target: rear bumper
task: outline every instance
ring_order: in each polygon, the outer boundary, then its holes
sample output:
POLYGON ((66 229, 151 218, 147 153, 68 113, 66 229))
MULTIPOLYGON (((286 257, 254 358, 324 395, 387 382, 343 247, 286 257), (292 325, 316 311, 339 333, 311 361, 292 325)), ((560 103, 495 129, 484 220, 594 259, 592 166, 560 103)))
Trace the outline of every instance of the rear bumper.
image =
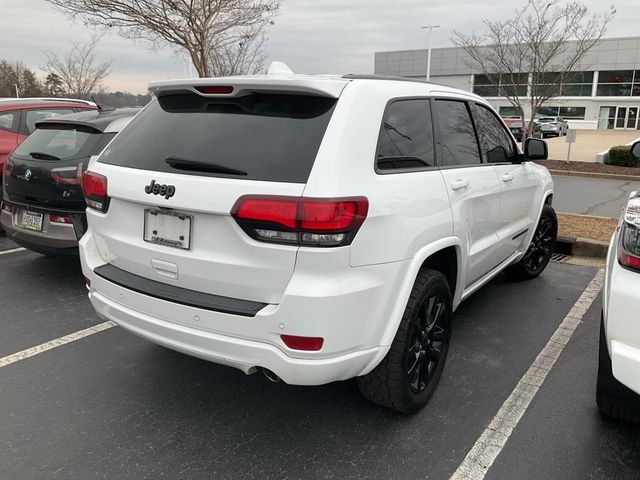
POLYGON ((621 383, 638 394, 640 394, 640 349, 618 341, 611 341, 611 360, 614 377, 621 383))
POLYGON ((259 366, 275 372, 285 383, 296 385, 319 385, 339 380, 344 380, 359 375, 378 353, 379 348, 365 350, 326 359, 302 359, 289 357, 276 347, 265 343, 243 339, 205 331, 171 322, 161 320, 128 308, 107 298, 94 290, 89 295, 92 304, 101 318, 111 320, 131 332, 160 345, 219 364, 237 368, 247 374, 254 373, 259 366))
POLYGON ((79 241, 83 273, 90 281, 89 298, 99 315, 151 341, 182 352, 251 373, 260 367, 269 369, 289 384, 304 385, 318 385, 366 374, 383 358, 388 348, 381 339, 392 320, 392 311, 401 298, 399 288, 410 263, 400 262, 360 267, 348 267, 349 251, 319 258, 300 254, 295 271, 279 304, 266 304, 253 315, 241 315, 197 307, 193 302, 168 301, 169 296, 159 297, 148 291, 135 290, 116 283, 94 272, 105 263, 95 244, 101 241, 91 230, 79 241), (302 351, 289 349, 280 338, 282 334, 324 338, 324 343, 320 351, 302 351), (332 265, 332 261, 343 265, 342 270, 332 265))
MULTIPOLYGON (((621 267, 617 261, 615 250, 613 250, 608 260, 610 268, 608 272, 603 309, 606 338, 612 365, 613 375, 621 383, 640 395, 640 321, 638 317, 638 292, 640 288, 640 273, 634 272, 621 267)), ((612 244, 615 249, 615 243, 612 244)))
MULTIPOLYGON (((16 210, 12 213, 2 210, 0 214, 0 221, 4 230, 9 238, 18 244, 35 251, 43 253, 62 253, 77 254, 78 242, 78 236, 81 236, 83 232, 76 231, 78 225, 82 225, 84 213, 78 213, 70 215, 74 220, 74 224, 50 223, 48 219, 48 214, 44 212, 43 227, 43 231, 36 231, 22 228, 18 223, 16 210)), ((34 209, 40 211, 40 209, 34 209)))

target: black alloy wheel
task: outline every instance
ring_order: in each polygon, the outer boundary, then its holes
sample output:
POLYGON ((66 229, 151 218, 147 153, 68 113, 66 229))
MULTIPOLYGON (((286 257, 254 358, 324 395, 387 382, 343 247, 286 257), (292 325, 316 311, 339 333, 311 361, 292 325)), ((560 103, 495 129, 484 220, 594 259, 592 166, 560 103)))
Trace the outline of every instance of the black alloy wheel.
POLYGON ((528 279, 535 278, 543 272, 550 260, 555 248, 557 237, 557 217, 553 208, 549 205, 544 205, 541 216, 530 244, 524 256, 515 264, 509 267, 508 272, 514 277, 520 279, 528 279))
POLYGON ((432 380, 442 358, 443 349, 448 341, 447 327, 445 323, 445 299, 436 293, 433 295, 425 299, 415 313, 411 323, 411 334, 409 343, 410 347, 407 351, 405 360, 406 364, 407 380, 412 391, 417 394, 423 393, 432 380))
POLYGON ((367 374, 357 378, 358 387, 363 395, 373 403, 404 413, 414 413, 423 408, 435 391, 446 361, 450 339, 450 320, 452 313, 452 297, 450 287, 446 277, 439 271, 424 268, 417 276, 403 315, 388 353, 378 366, 367 374))

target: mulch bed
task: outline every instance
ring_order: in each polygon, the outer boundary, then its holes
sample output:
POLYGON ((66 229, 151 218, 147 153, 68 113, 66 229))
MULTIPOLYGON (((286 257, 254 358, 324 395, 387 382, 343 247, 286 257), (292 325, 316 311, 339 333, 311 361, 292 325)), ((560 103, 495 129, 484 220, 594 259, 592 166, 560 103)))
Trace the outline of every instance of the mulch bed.
POLYGON ((536 162, 546 167, 550 170, 555 170, 581 172, 594 173, 628 175, 635 175, 640 176, 640 168, 628 167, 623 167, 598 163, 574 161, 569 162, 557 160, 546 160, 536 162))
POLYGON ((618 223, 618 219, 612 219, 601 217, 596 217, 563 213, 557 213, 558 221, 558 234, 570 237, 583 238, 605 242, 609 241, 618 223))

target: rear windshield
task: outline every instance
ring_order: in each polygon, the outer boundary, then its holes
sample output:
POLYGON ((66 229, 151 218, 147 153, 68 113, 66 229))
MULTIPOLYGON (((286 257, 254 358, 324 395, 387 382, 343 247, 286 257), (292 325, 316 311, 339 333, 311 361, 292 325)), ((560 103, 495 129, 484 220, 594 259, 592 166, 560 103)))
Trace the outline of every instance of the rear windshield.
POLYGON ((65 160, 85 157, 100 153, 98 148, 101 143, 101 149, 106 145, 101 142, 102 133, 88 128, 78 126, 44 125, 39 127, 20 144, 13 153, 14 156, 47 160, 65 160))
POLYGON ((322 97, 255 93, 237 98, 208 98, 188 93, 162 96, 147 106, 109 146, 99 158, 99 162, 145 170, 255 180, 300 183, 307 181, 334 107, 336 100, 322 97))

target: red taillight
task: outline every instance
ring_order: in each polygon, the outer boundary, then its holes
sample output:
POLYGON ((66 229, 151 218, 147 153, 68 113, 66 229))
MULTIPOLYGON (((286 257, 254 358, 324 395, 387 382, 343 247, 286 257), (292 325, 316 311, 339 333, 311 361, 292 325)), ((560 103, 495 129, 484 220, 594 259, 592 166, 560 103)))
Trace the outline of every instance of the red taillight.
POLYGON ((232 86, 223 86, 213 85, 211 86, 196 86, 195 89, 199 92, 205 94, 231 94, 234 90, 232 86))
POLYGON ((107 195, 107 178, 101 174, 87 171, 82 177, 82 189, 87 205, 92 208, 103 212, 107 211, 109 203, 109 198, 107 195))
POLYGON ((55 223, 72 224, 72 220, 71 217, 67 216, 60 216, 52 214, 50 214, 49 217, 49 222, 51 223, 55 223))
POLYGON ((79 163, 76 167, 63 167, 53 168, 51 171, 51 176, 54 181, 58 184, 62 185, 66 184, 75 185, 80 185, 82 180, 83 170, 83 163, 79 163))
POLYGON ((3 201, 2 206, 2 210, 3 210, 8 213, 12 213, 13 209, 13 208, 12 204, 8 203, 7 201, 3 201))
POLYGON ((349 245, 368 214, 368 200, 364 197, 330 198, 316 198, 256 195, 248 195, 239 198, 232 209, 231 214, 246 233, 256 240, 310 246, 322 246, 327 247, 349 245))
POLYGON ((232 212, 236 219, 240 219, 263 222, 274 223, 293 229, 296 227, 296 220, 298 204, 298 198, 281 197, 257 197, 253 198, 245 197, 243 201, 238 201, 232 212))
POLYGON ((282 340, 288 348, 296 350, 311 351, 318 351, 322 348, 324 340, 322 337, 308 337, 289 335, 281 335, 282 340))
POLYGON ((618 255, 618 260, 620 264, 625 267, 640 271, 640 258, 628 254, 622 250, 619 250, 618 255))

